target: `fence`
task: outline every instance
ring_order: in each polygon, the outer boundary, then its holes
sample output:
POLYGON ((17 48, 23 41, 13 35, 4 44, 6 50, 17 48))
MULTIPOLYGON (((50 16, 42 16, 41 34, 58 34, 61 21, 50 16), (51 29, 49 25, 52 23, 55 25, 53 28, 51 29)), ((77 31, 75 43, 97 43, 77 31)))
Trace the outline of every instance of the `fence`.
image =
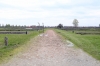
POLYGON ((21 32, 22 31, 16 32, 10 32, 12 31, 8 32, 4 31, 5 32, 0 32, 0 34, 27 34, 27 31, 21 32))
POLYGON ((69 26, 65 26, 61 29, 66 30, 100 30, 100 27, 91 26, 87 27, 77 27, 69 26))

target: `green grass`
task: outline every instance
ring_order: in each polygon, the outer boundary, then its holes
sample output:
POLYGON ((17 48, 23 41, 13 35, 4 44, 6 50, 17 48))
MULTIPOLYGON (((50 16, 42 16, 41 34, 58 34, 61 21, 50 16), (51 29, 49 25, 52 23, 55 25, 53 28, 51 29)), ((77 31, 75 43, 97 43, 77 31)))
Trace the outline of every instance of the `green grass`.
POLYGON ((98 60, 100 60, 100 35, 83 35, 72 33, 72 31, 68 31, 55 29, 55 31, 62 35, 63 37, 71 41, 72 42, 78 47, 82 49, 86 52, 88 53, 98 60))
POLYGON ((15 54, 20 50, 22 49, 20 47, 24 45, 32 38, 38 35, 40 33, 37 31, 30 31, 27 35, 25 34, 0 34, 0 63, 4 61, 11 56, 15 54), (4 38, 5 36, 8 37, 8 46, 5 46, 4 43, 4 38))

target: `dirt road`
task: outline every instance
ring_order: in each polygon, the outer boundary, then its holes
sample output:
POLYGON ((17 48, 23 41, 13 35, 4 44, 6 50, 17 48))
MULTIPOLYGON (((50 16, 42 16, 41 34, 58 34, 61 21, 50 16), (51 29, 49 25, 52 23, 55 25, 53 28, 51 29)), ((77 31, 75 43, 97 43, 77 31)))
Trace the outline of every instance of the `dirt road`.
POLYGON ((26 51, 23 52, 17 55, 12 59, 8 62, 4 64, 0 65, 1 66, 100 66, 100 62, 96 60, 84 52, 81 49, 77 49, 73 47, 66 45, 68 44, 64 42, 61 37, 56 34, 53 30, 49 30, 46 32, 44 33, 46 34, 38 36, 34 42, 31 40, 30 44, 31 42, 30 46, 27 47, 26 51))

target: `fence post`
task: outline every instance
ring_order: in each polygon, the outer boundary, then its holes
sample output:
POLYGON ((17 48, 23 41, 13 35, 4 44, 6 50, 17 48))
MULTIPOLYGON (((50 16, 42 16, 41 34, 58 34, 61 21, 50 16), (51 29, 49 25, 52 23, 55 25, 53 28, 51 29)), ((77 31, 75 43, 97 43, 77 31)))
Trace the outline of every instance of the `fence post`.
POLYGON ((6 37, 4 38, 5 44, 5 46, 8 46, 8 38, 6 37))
POLYGON ((27 35, 27 30, 26 33, 27 35))
POLYGON ((42 23, 43 25, 43 34, 44 32, 44 23, 42 23))
POLYGON ((39 24, 38 28, 39 34, 40 32, 40 23, 38 21, 38 26, 39 24))
POLYGON ((74 30, 71 32, 74 33, 74 30))

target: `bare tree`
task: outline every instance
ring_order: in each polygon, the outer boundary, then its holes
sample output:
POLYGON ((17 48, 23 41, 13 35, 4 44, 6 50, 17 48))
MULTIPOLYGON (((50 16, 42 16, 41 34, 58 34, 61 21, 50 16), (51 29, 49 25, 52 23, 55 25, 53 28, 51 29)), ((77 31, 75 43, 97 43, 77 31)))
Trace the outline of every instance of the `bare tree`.
POLYGON ((78 27, 78 23, 79 23, 77 19, 74 19, 73 21, 73 25, 76 27, 78 27))

